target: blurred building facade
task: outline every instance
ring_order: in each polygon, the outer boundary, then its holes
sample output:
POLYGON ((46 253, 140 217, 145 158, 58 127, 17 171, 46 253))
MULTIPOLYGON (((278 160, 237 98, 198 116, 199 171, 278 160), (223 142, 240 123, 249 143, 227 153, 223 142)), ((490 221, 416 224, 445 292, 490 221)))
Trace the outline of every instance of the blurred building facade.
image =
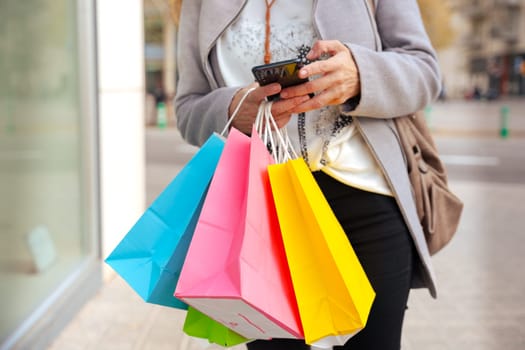
POLYGON ((171 0, 143 0, 144 12, 144 25, 146 89, 146 125, 157 125, 157 108, 161 103, 167 106, 167 116, 173 121, 174 112, 172 103, 175 92, 176 39, 176 24, 177 19, 174 13, 175 1, 171 0))
POLYGON ((463 18, 466 30, 460 34, 461 36, 459 43, 465 56, 465 69, 468 76, 469 93, 480 94, 489 99, 501 96, 525 96, 525 0, 460 0, 453 2, 453 7, 463 18))

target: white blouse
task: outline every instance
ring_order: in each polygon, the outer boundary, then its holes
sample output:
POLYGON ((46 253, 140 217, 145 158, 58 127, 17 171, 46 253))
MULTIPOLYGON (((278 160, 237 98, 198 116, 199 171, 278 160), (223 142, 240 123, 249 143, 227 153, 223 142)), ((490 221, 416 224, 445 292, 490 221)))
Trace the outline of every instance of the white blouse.
MULTIPOLYGON (((335 105, 306 113, 304 129, 300 130, 298 122, 298 116, 294 115, 287 126, 287 130, 297 153, 301 151, 300 133, 302 133, 306 142, 306 159, 312 171, 320 170, 348 185, 364 190, 386 195, 393 195, 382 172, 354 123, 341 123, 341 117, 335 105), (334 130, 334 125, 341 125, 338 129, 334 130)), ((265 0, 249 0, 239 16, 222 35, 218 40, 216 48, 221 73, 227 86, 245 86, 255 81, 250 68, 264 63, 265 18, 266 8, 265 0)), ((273 62, 297 57, 299 48, 303 45, 312 46, 317 39, 312 23, 312 0, 277 0, 271 9, 271 24, 270 49, 273 62)))

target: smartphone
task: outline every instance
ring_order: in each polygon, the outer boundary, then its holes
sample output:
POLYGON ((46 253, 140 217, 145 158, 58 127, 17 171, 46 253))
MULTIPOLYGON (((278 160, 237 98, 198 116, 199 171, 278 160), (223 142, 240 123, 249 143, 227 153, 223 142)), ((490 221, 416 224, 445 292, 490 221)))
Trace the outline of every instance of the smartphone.
MULTIPOLYGON (((283 88, 296 85, 307 82, 309 78, 299 78, 298 73, 301 67, 300 65, 301 61, 299 58, 287 60, 256 66, 252 68, 252 72, 258 83, 262 86, 276 82, 280 84, 283 88)), ((268 100, 275 100, 279 98, 279 94, 268 96, 268 100)))

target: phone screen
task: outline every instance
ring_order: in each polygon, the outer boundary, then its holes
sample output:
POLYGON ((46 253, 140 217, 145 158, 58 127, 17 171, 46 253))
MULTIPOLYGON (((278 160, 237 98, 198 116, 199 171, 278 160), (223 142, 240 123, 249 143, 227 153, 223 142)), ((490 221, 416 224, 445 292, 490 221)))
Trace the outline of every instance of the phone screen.
MULTIPOLYGON (((283 88, 307 82, 307 78, 302 79, 298 77, 300 59, 290 59, 292 60, 281 61, 263 65, 252 67, 252 73, 261 86, 276 82, 280 84, 283 88)), ((278 98, 278 94, 276 95, 268 96, 268 100, 274 100, 278 98)))

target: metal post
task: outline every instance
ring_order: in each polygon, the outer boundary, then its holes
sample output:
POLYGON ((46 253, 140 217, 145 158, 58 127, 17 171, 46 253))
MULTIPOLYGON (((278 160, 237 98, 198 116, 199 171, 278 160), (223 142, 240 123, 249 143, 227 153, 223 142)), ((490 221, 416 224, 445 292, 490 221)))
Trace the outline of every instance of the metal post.
POLYGON ((424 109, 424 114, 426 122, 429 128, 430 130, 431 128, 431 117, 432 107, 431 105, 427 105, 424 109))
POLYGON ((500 110, 500 137, 503 138, 508 138, 509 134, 509 112, 510 110, 508 106, 502 106, 500 110))
POLYGON ((164 102, 159 102, 157 105, 157 127, 161 129, 162 129, 166 128, 167 124, 167 117, 166 106, 164 102))

